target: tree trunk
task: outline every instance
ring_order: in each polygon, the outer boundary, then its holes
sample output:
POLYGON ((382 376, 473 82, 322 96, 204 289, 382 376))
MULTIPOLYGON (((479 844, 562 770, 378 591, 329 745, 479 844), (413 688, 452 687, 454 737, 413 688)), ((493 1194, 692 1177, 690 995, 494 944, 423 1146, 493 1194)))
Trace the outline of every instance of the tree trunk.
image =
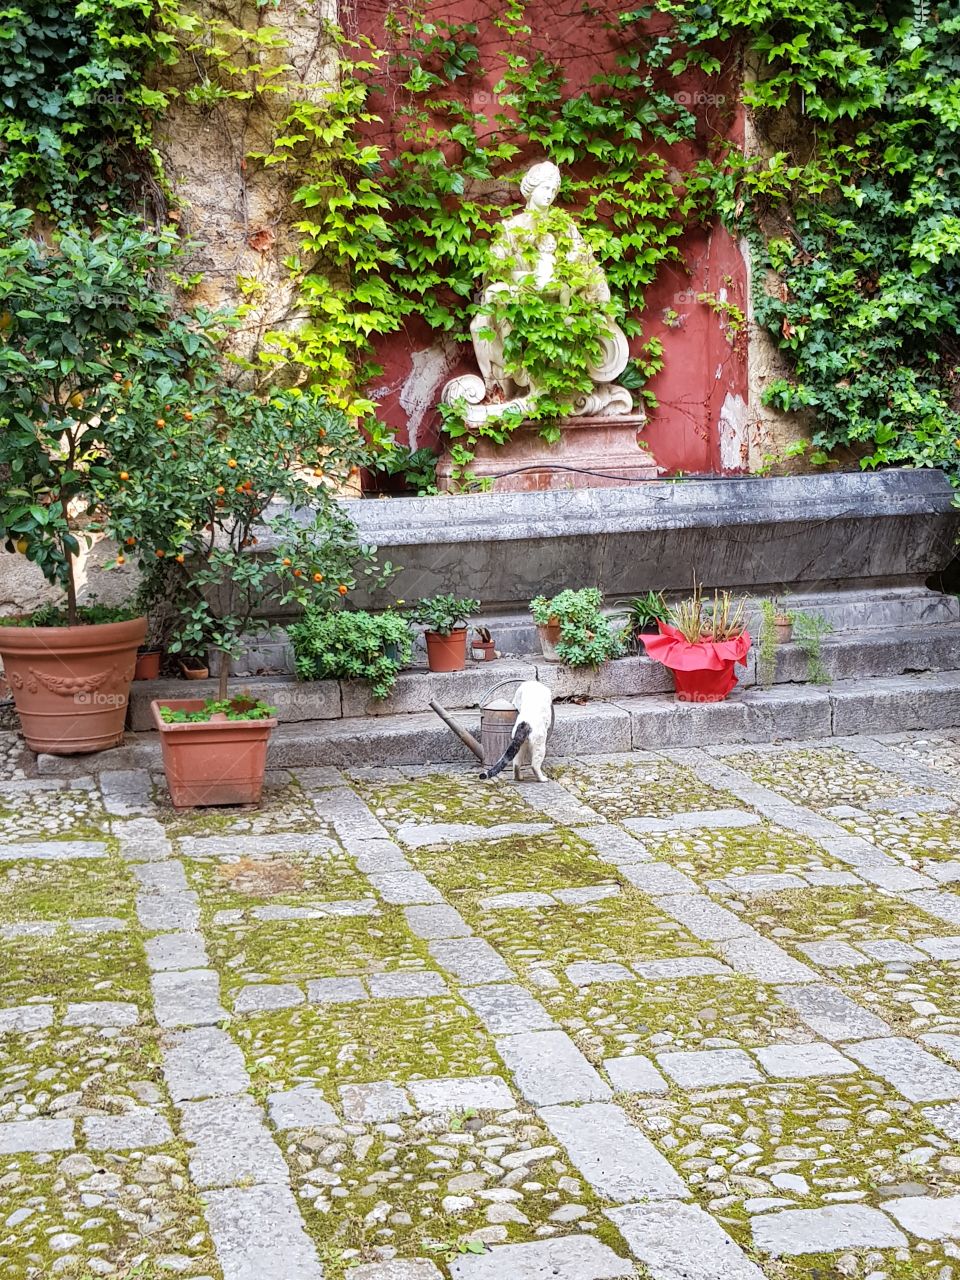
POLYGON ((222 651, 220 657, 218 698, 221 702, 228 698, 228 681, 230 666, 230 656, 226 651, 222 651))

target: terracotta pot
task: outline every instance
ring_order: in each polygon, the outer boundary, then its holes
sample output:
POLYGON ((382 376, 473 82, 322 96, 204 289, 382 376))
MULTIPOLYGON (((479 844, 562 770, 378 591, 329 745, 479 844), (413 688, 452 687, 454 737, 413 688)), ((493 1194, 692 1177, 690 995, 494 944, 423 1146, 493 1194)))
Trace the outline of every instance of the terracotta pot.
POLYGON ((209 678, 209 667, 202 665, 188 665, 188 661, 181 659, 178 664, 183 678, 187 680, 200 680, 209 678))
POLYGON ((446 635, 430 631, 425 631, 425 637, 429 670, 435 672, 449 672, 463 670, 466 665, 466 647, 467 633, 466 628, 460 628, 446 635))
POLYGON ((793 621, 786 615, 777 615, 774 619, 774 625, 776 644, 787 644, 791 642, 793 633, 793 621))
POLYGON ((477 661, 491 661, 495 659, 496 655, 494 643, 492 640, 488 642, 473 641, 471 645, 471 658, 477 661))
MULTIPOLYGON (((259 804, 262 792, 268 739, 277 723, 276 719, 237 721, 219 715, 206 722, 165 724, 160 715, 160 701, 150 703, 153 719, 160 736, 164 769, 173 806, 178 809, 194 806, 259 804)), ((165 699, 161 704, 175 710, 196 711, 203 707, 205 699, 165 699)))
POLYGON ((147 619, 142 617, 130 621, 69 627, 0 627, 0 655, 11 687, 27 745, 34 751, 62 755, 96 752, 121 745, 130 683, 134 674, 137 649, 146 635, 147 619))
POLYGON ((158 647, 145 649, 138 652, 135 665, 134 680, 139 681, 157 679, 159 675, 162 650, 158 647))
POLYGON ((538 631, 544 659, 549 662, 560 662, 560 657, 556 650, 556 646, 560 639, 560 622, 551 620, 548 624, 538 624, 538 631))

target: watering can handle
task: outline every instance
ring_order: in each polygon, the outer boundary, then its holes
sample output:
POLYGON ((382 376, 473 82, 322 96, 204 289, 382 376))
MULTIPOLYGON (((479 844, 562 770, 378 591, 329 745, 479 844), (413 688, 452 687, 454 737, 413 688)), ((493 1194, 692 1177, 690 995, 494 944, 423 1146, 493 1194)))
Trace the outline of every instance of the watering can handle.
POLYGON ((509 678, 502 680, 489 689, 480 702, 481 709, 487 704, 493 693, 505 685, 522 683, 528 677, 518 677, 514 678, 509 678))

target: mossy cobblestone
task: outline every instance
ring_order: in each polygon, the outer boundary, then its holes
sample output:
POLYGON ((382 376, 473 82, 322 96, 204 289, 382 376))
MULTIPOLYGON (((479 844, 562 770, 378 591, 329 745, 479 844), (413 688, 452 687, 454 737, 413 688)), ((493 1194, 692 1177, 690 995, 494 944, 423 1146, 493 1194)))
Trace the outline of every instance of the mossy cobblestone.
MULTIPOLYGON (((618 761, 567 760, 549 769, 559 785, 540 812, 535 787, 483 786, 467 767, 270 776, 261 809, 174 813, 157 779, 154 808, 201 909, 187 964, 210 963, 228 1014, 243 987, 299 989, 302 1004, 227 1017, 221 1032, 247 1072, 231 1073, 231 1089, 248 1089, 285 1160, 296 1205, 329 1280, 345 1280, 354 1264, 430 1258, 444 1276, 457 1251, 593 1234, 626 1260, 630 1249, 604 1212, 622 1202, 599 1194, 523 1093, 523 1074, 511 1074, 524 1027, 489 1033, 470 1000, 473 985, 534 1011, 547 1036, 569 1036, 637 1129, 681 1176, 692 1196, 770 1280, 960 1280, 960 1239, 906 1236, 904 1248, 834 1248, 813 1230, 811 1253, 777 1259, 756 1249, 751 1224, 758 1216, 855 1203, 885 1216, 894 1199, 960 1196, 960 1097, 947 1068, 960 1049, 960 929, 925 911, 910 894, 873 887, 823 841, 790 831, 730 792, 705 785, 693 765, 646 752, 618 761), (849 1049, 868 1032, 844 1028, 844 1009, 858 1006, 941 1063, 934 1106, 911 1103, 849 1049), (677 920, 691 883, 750 937, 776 943, 810 968, 778 977, 738 971, 738 949, 697 938, 677 920), (418 912, 388 903, 353 855, 385 828, 407 860, 459 914, 435 912, 421 938, 418 912), (496 1076, 514 1099, 512 1111, 419 1111, 411 1081, 468 1081, 496 1076), (585 811, 564 815, 560 787, 625 837, 599 846, 627 852, 639 888, 576 829, 585 811), (704 820, 627 839, 623 822, 729 809, 757 813, 756 826, 726 827, 704 820), (272 1095, 312 1089, 317 1122, 298 1129, 272 1128, 272 1095), (452 963, 464 929, 507 961, 492 981, 452 963), (357 1121, 349 1090, 377 1086, 407 1100, 393 1119, 357 1121), (676 1082, 709 1076, 721 1059, 750 1067, 721 1088, 676 1082), (377 986, 377 975, 428 975, 427 994, 377 986), (833 1014, 800 1016, 788 999, 796 981, 833 1014), (811 879, 776 891, 726 878, 769 874, 811 879), (686 960, 713 972, 643 969, 645 962, 686 960), (663 1074, 606 1069, 639 1054, 663 1074), (357 835, 347 786, 368 806, 357 835), (795 1050, 797 1078, 772 1074, 795 1050), (803 947, 826 941, 854 949, 804 953, 803 947), (528 831, 483 837, 484 830, 520 824, 528 831), (416 839, 424 825, 440 835, 432 844, 416 839)), ((190 1166, 191 1149, 178 1139, 143 1151, 88 1148, 83 1120, 151 1114, 181 1132, 163 1066, 175 1033, 159 1031, 153 1017, 145 921, 175 921, 179 874, 139 881, 119 853, 126 819, 109 816, 96 788, 20 785, 0 791, 8 842, 77 839, 103 842, 103 857, 0 862, 0 924, 46 925, 42 934, 0 937, 0 1008, 50 1008, 49 1026, 0 1035, 0 1124, 59 1118, 73 1126, 75 1149, 0 1156, 0 1280, 180 1275, 223 1280, 190 1166), (117 1026, 65 1025, 66 1007, 84 1001, 135 1007, 117 1026), (114 917, 109 933, 87 933, 67 922, 114 917)), ((921 764, 948 778, 960 751, 950 736, 887 743, 914 769, 888 772, 844 747, 751 747, 724 753, 723 764, 857 838, 871 865, 928 869, 960 859, 960 814, 930 788, 904 780, 921 764)), ((203 1052, 194 1086, 203 1097, 203 1052)), ((957 894, 947 874, 938 892, 957 894)))

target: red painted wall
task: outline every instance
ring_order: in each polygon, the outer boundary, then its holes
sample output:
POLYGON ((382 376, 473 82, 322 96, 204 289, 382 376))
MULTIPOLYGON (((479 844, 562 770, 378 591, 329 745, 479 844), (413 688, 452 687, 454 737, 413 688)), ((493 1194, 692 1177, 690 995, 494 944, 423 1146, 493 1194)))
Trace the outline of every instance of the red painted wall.
MULTIPOLYGON (((721 317, 696 298, 700 292, 714 293, 746 312, 746 268, 740 249, 721 226, 691 228, 679 241, 681 262, 662 266, 657 280, 648 288, 641 341, 658 336, 664 343, 665 367, 649 385, 659 400, 645 429, 646 440, 659 466, 667 473, 709 473, 741 469, 739 444, 730 425, 721 465, 721 420, 742 418, 747 396, 745 334, 731 345, 721 317)), ((439 421, 434 407, 444 381, 458 373, 476 371, 469 343, 446 353, 429 350, 437 340, 427 327, 411 317, 402 330, 379 341, 375 357, 384 370, 371 387, 385 421, 415 447, 438 442, 439 421), (427 362, 428 376, 411 380, 412 371, 427 362)), ((529 49, 562 61, 573 93, 585 88, 601 67, 612 67, 616 43, 603 27, 604 17, 614 18, 623 8, 603 0, 593 6, 594 18, 583 20, 581 0, 530 0, 525 17, 534 32, 529 49)), ((693 76, 676 80, 667 75, 662 83, 672 94, 680 94, 697 119, 697 138, 665 149, 667 157, 681 174, 707 154, 709 140, 720 137, 743 147, 743 116, 733 79, 707 84, 693 76)), ((480 49, 486 80, 469 84, 464 93, 474 110, 494 114, 492 89, 500 74, 493 55, 504 46, 504 34, 491 22, 491 14, 503 11, 503 0, 427 0, 426 15, 435 20, 478 22, 480 32, 473 38, 480 49)), ((390 47, 383 20, 393 8, 383 0, 356 0, 355 27, 382 47, 390 47)), ((387 78, 379 82, 386 92, 374 100, 383 122, 369 126, 369 134, 390 156, 398 147, 389 109, 391 87, 387 78)), ((543 156, 535 147, 514 162, 517 172, 543 156)))

